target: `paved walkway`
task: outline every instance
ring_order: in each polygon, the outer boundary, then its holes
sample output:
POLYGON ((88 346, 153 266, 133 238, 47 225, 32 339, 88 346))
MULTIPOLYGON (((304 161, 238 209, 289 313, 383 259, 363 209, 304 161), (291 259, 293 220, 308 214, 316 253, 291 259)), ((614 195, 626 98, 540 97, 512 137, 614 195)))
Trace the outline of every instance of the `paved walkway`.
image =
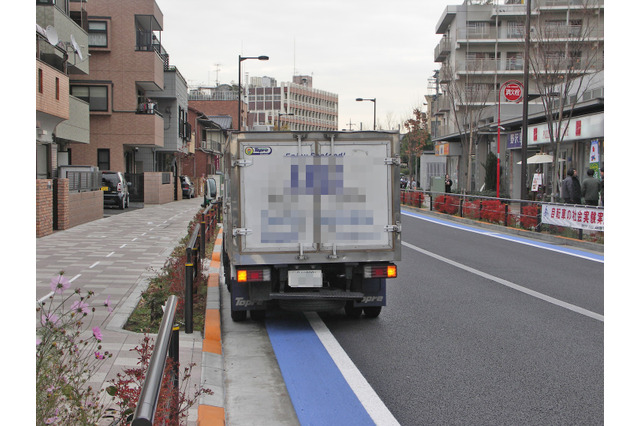
MULTIPOLYGON (((151 277, 162 268, 173 249, 186 234, 188 224, 195 216, 200 207, 201 199, 197 198, 160 205, 147 205, 143 208, 108 217, 49 235, 36 240, 36 299, 46 298, 50 292, 50 279, 63 270, 67 278, 72 280, 72 288, 79 288, 85 293, 90 290, 94 291, 93 304, 96 308, 94 316, 85 325, 100 327, 103 333, 103 348, 114 354, 91 379, 91 385, 95 388, 103 387, 126 367, 136 366, 138 356, 130 350, 140 344, 143 335, 126 331, 122 328, 151 277), (109 296, 114 311, 109 315, 102 305, 109 296)), ((189 335, 180 332, 180 362, 182 366, 195 362, 192 384, 197 384, 202 374, 202 333, 198 332, 189 335)), ((189 425, 197 425, 198 409, 197 403, 189 412, 189 425)))

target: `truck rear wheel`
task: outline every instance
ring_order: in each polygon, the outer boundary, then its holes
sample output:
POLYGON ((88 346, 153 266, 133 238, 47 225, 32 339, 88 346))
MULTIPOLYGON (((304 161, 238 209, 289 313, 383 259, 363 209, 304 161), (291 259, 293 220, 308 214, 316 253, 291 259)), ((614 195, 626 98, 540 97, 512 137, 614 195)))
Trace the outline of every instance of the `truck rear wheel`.
POLYGON ((245 321, 247 317, 247 311, 245 310, 239 310, 237 311, 231 310, 231 317, 234 322, 238 322, 245 321))
POLYGON ((360 317, 363 311, 363 307, 354 307, 354 302, 352 301, 347 301, 345 305, 345 312, 347 317, 356 319, 360 317))
POLYGON ((264 321, 266 317, 266 310, 261 310, 255 309, 257 310, 251 310, 250 313, 251 319, 255 321, 264 321))
POLYGON ((370 318, 374 318, 378 317, 381 312, 382 307, 380 306, 376 306, 372 307, 365 307, 363 308, 365 317, 370 318))

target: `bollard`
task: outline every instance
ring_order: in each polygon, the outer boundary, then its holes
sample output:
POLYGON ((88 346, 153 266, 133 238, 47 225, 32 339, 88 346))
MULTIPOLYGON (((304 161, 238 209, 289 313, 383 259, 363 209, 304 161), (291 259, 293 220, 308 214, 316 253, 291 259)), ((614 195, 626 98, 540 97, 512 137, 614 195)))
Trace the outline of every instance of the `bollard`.
POLYGON ((185 326, 185 334, 193 334, 193 269, 192 250, 187 247, 187 261, 185 265, 185 299, 184 304, 185 326))

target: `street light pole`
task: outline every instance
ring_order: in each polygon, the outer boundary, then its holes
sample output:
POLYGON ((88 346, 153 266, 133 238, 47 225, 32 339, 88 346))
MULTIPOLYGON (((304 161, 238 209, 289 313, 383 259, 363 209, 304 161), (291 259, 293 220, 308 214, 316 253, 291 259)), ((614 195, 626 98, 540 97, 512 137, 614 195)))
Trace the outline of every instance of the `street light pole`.
POLYGON ((363 101, 372 101, 374 105, 373 131, 374 130, 376 129, 376 98, 356 98, 356 101, 360 102, 363 101))
POLYGON ((278 131, 282 130, 281 129, 280 124, 280 117, 284 115, 287 116, 292 116, 295 114, 293 113, 278 113, 278 131))
POLYGON ((242 92, 241 85, 241 64, 244 60, 249 59, 255 59, 263 61, 269 60, 269 56, 245 57, 239 56, 238 67, 238 116, 237 131, 241 131, 242 126, 241 111, 241 96, 242 92))

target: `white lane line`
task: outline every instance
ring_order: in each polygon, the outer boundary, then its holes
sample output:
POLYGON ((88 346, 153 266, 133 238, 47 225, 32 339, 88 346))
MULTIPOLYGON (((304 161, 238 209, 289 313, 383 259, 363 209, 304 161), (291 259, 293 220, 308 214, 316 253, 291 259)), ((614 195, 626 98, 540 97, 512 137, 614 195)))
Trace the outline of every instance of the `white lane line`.
POLYGON ((137 236, 136 238, 134 238, 131 240, 132 242, 137 240, 137 236))
MULTIPOLYGON (((43 302, 54 294, 54 291, 52 291, 37 301, 38 304, 42 304, 43 302)), ((72 282, 81 276, 81 274, 78 274, 68 281, 71 282, 72 282)))
POLYGON ((356 396, 360 401, 367 412, 376 425, 400 425, 354 364, 318 315, 317 313, 311 312, 305 312, 306 317, 318 337, 356 396))
POLYGON ((124 244, 119 247, 119 248, 123 248, 126 247, 127 244, 124 244))
POLYGON ((100 261, 98 261, 96 262, 89 267, 89 269, 92 269, 100 263, 100 261))
POLYGON ((604 323, 604 316, 574 305, 546 295, 497 277, 491 275, 454 261, 405 242, 402 242, 402 245, 426 255, 466 271, 501 284, 505 286, 545 301, 561 307, 600 321, 604 323))
POLYGON ((108 258, 112 256, 112 255, 116 253, 114 252, 112 252, 107 255, 105 256, 108 258))

